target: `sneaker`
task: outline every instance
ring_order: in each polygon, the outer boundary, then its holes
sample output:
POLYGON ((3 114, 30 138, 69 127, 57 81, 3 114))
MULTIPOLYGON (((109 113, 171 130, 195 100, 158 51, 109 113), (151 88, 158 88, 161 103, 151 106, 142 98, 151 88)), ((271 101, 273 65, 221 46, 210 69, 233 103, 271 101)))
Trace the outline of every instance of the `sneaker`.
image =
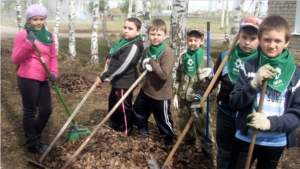
POLYGON ((41 144, 39 144, 37 145, 32 147, 28 147, 28 151, 32 153, 41 154, 42 154, 46 151, 41 144))
POLYGON ((142 139, 146 139, 147 137, 147 130, 144 126, 142 129, 141 127, 138 131, 139 137, 142 139))
POLYGON ((48 149, 48 146, 43 144, 41 141, 40 144, 45 151, 48 149))

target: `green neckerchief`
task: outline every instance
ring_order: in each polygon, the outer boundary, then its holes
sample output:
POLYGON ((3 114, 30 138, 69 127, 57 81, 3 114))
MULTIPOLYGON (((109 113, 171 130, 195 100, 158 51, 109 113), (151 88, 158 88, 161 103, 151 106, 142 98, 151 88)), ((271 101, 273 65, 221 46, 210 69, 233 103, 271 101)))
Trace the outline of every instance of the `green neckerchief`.
POLYGON ((239 71, 244 62, 247 60, 257 57, 257 49, 254 50, 250 52, 244 52, 244 51, 240 49, 239 44, 237 44, 233 50, 228 60, 228 75, 232 84, 235 84, 237 80, 239 73, 239 71))
POLYGON ((261 56, 258 62, 258 68, 268 63, 275 69, 275 76, 273 79, 269 79, 268 81, 268 85, 275 90, 282 92, 286 89, 289 84, 296 69, 296 65, 295 65, 293 57, 291 53, 286 49, 284 49, 282 53, 278 56, 274 58, 267 57, 261 50, 261 56))
POLYGON ((186 54, 184 56, 183 62, 184 68, 186 72, 190 77, 194 76, 198 69, 202 61, 203 57, 205 53, 205 52, 201 47, 194 51, 193 51, 189 49, 188 50, 186 54))
POLYGON ((122 38, 112 47, 111 48, 109 52, 109 54, 111 54, 115 52, 117 50, 126 45, 132 41, 136 40, 136 39, 140 38, 140 35, 136 36, 134 39, 130 39, 130 40, 124 38, 124 36, 122 36, 122 38))
POLYGON ((46 26, 42 26, 44 27, 40 30, 38 30, 32 27, 27 23, 26 22, 25 27, 27 31, 31 31, 33 32, 36 39, 44 44, 50 45, 51 43, 52 45, 52 35, 46 28, 46 26))
POLYGON ((160 45, 156 46, 152 45, 152 44, 150 45, 147 51, 147 56, 148 58, 152 58, 156 61, 157 61, 160 55, 164 49, 164 48, 166 44, 166 43, 164 40, 160 45))

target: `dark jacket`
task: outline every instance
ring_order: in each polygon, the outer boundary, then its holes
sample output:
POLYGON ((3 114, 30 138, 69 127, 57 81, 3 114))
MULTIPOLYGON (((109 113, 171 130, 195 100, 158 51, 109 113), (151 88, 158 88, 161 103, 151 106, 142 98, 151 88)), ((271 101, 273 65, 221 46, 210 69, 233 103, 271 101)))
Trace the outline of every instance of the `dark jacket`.
POLYGON ((138 62, 141 58, 144 47, 143 46, 142 38, 139 38, 139 39, 132 41, 128 44, 120 48, 113 53, 107 56, 107 58, 110 58, 110 64, 108 70, 101 75, 100 77, 101 81, 105 81, 110 82, 113 88, 126 89, 130 88, 133 83, 135 82, 138 77, 139 72, 138 74, 137 66, 138 62))
MULTIPOLYGON (((242 68, 239 73, 239 77, 235 85, 233 90, 230 95, 230 105, 238 111, 238 115, 236 121, 236 125, 237 129, 241 131, 241 133, 246 135, 248 132, 248 127, 246 126, 247 120, 247 116, 252 113, 253 107, 258 93, 261 89, 261 86, 257 89, 253 87, 250 82, 254 78, 247 75, 255 75, 258 69, 257 63, 259 58, 255 58, 248 61, 244 62, 244 69, 242 68)), ((300 69, 297 67, 289 85, 288 90, 285 96, 285 110, 283 116, 270 116, 266 117, 271 121, 271 128, 269 131, 282 133, 285 132, 287 137, 287 147, 290 148, 298 145, 297 144, 295 129, 299 126, 300 122, 300 85, 300 69)))

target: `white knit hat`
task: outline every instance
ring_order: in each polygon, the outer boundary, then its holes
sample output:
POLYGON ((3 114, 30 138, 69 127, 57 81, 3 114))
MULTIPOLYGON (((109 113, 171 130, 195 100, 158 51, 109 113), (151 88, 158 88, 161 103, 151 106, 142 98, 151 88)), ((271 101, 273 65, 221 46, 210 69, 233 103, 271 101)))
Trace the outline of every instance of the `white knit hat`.
POLYGON ((38 4, 35 4, 31 5, 27 8, 25 13, 26 17, 26 21, 27 20, 34 16, 44 16, 42 17, 47 18, 47 9, 42 5, 38 4))

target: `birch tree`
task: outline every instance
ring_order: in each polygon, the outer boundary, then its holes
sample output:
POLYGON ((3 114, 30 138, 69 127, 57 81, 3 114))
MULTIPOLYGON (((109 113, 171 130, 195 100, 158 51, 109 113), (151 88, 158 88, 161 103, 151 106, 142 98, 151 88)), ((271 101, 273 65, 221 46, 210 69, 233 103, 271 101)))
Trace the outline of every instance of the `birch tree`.
POLYGON ((25 5, 25 9, 26 9, 31 5, 31 1, 30 0, 26 0, 25 5))
POLYGON ((237 0, 236 3, 235 9, 233 13, 234 13, 233 24, 231 28, 231 30, 229 38, 229 46, 230 46, 234 38, 238 33, 241 21, 242 12, 243 8, 244 0, 237 0))
MULTIPOLYGON (((143 23, 142 26, 142 34, 146 34, 146 32, 148 28, 151 21, 151 4, 150 0, 143 0, 143 10, 144 8, 143 12, 144 10, 143 15, 144 15, 143 19, 144 19, 142 23, 143 23)), ((143 38, 143 43, 144 47, 148 46, 148 38, 144 37, 143 38)))
POLYGON ((109 50, 111 47, 111 45, 110 42, 111 44, 107 30, 106 21, 107 23, 108 9, 109 5, 107 4, 109 4, 109 0, 105 0, 104 3, 105 1, 105 5, 103 14, 102 29, 103 34, 105 42, 109 50))
POLYGON ((143 4, 142 0, 135 0, 135 6, 136 4, 135 8, 136 18, 138 18, 143 24, 144 19, 143 4))
POLYGON ((128 9, 127 18, 130 18, 132 14, 132 6, 133 4, 132 0, 129 0, 129 5, 128 9))
POLYGON ((98 36, 99 18, 99 0, 94 0, 93 7, 93 21, 92 25, 91 42, 91 63, 94 64, 99 64, 98 49, 98 36))
POLYGON ((69 53, 72 60, 74 60, 76 55, 76 46, 75 29, 75 2, 74 0, 70 0, 69 3, 69 53))
POLYGON ((229 42, 228 27, 228 19, 229 13, 228 0, 226 0, 226 4, 225 15, 225 33, 224 40, 225 42, 229 42))
POLYGON ((254 16, 256 16, 260 18, 262 15, 262 0, 258 0, 256 4, 254 12, 254 16))
POLYGON ((38 0, 38 4, 43 5, 43 4, 42 0, 38 0))
POLYGON ((16 0, 16 7, 17 21, 18 26, 19 30, 19 31, 23 30, 22 19, 22 11, 21 4, 20 0, 16 0))
POLYGON ((60 24, 61 14, 61 9, 63 1, 64 0, 57 0, 56 7, 56 17, 54 26, 54 30, 53 34, 54 32, 55 47, 57 55, 58 55, 59 51, 59 45, 58 36, 60 24))
POLYGON ((178 67, 179 63, 179 59, 182 54, 186 52, 186 24, 188 9, 188 4, 189 0, 173 0, 172 3, 173 8, 172 11, 170 25, 170 46, 172 50, 176 57, 175 62, 173 69, 173 73, 172 74, 174 79, 176 76, 176 70, 178 67))

